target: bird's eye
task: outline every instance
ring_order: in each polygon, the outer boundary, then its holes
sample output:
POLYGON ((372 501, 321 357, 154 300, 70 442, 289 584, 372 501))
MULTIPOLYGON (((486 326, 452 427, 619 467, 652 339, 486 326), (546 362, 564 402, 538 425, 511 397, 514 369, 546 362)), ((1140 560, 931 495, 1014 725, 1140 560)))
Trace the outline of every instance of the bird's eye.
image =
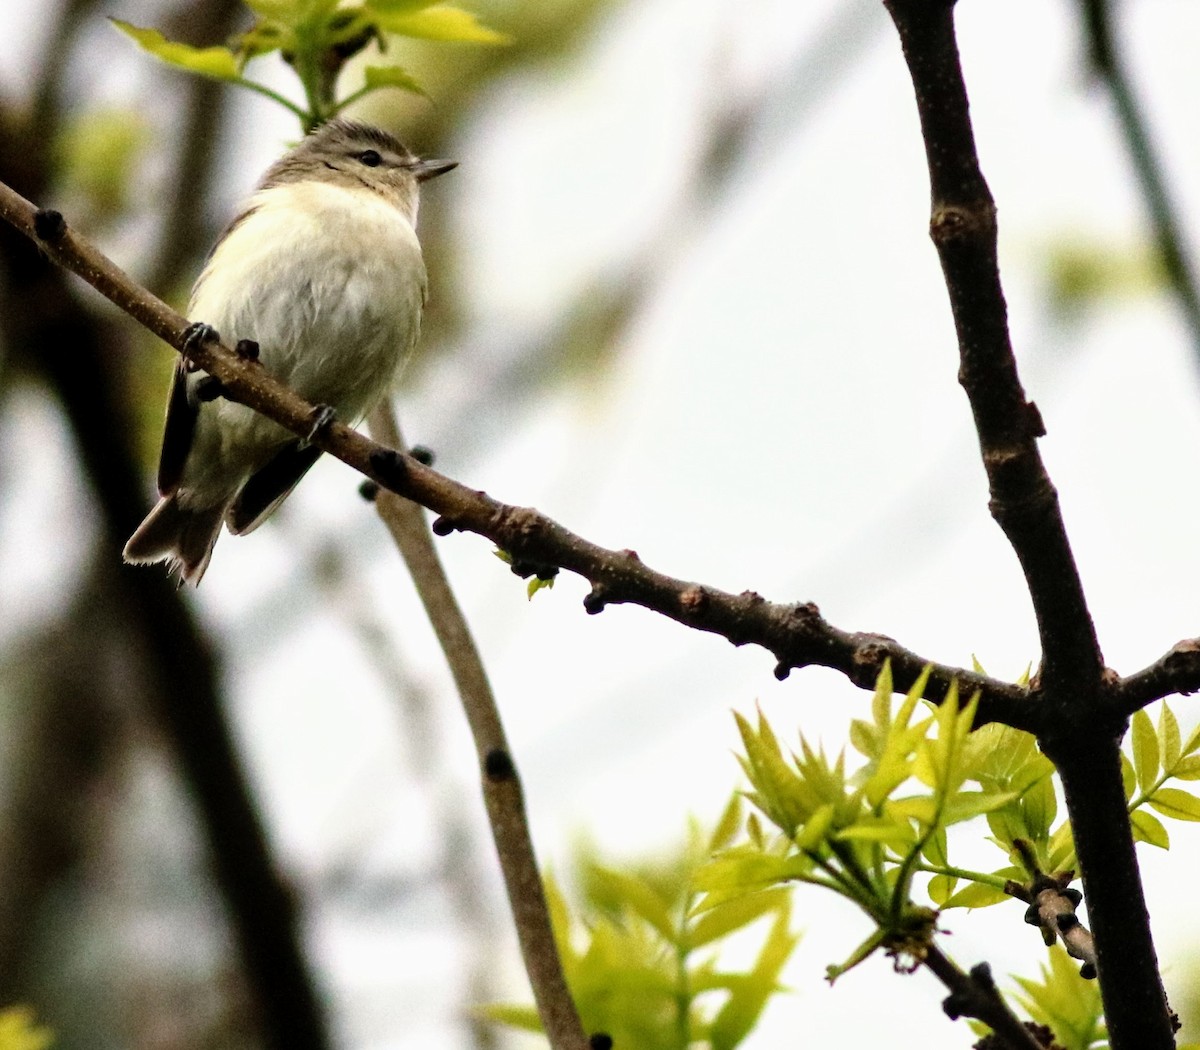
POLYGON ((376 150, 368 149, 358 154, 357 158, 360 162, 369 167, 376 167, 380 165, 382 161, 381 155, 376 150))

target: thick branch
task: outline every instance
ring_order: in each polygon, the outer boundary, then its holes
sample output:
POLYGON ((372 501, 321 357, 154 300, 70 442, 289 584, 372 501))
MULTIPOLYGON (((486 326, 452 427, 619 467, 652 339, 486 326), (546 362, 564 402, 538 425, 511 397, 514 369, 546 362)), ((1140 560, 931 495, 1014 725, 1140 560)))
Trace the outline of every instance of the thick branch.
MULTIPOLYGON (((563 974, 526 814, 521 783, 504 732, 499 710, 475 642, 441 563, 421 506, 390 492, 378 493, 377 508, 408 568, 452 674, 476 746, 484 800, 526 968, 545 1032, 554 1050, 587 1050, 588 1043, 563 974)), ((391 411, 383 407, 371 419, 371 431, 395 447, 404 444, 391 411)))
POLYGON ((930 174, 932 207, 930 232, 939 254, 958 336, 961 382, 969 398, 991 494, 990 509, 1021 563, 1036 614, 1043 657, 1041 677, 1047 686, 1076 688, 1099 682, 1104 664, 1060 511, 1057 494, 1048 476, 1036 443, 1045 430, 1036 407, 1025 399, 1009 338, 1006 309, 997 265, 995 205, 979 166, 953 27, 952 3, 941 0, 884 0, 897 27, 914 86, 930 174))
POLYGON ((1113 689, 1114 701, 1120 714, 1127 716, 1157 700, 1173 695, 1181 694, 1185 695, 1200 691, 1200 638, 1182 640, 1153 664, 1119 681, 1113 689))
MULTIPOLYGON (((813 604, 774 604, 751 592, 735 595, 650 570, 633 551, 612 551, 588 542, 532 509, 509 506, 451 480, 335 421, 312 436, 313 443, 397 494, 409 498, 441 515, 440 531, 467 530, 486 537, 523 562, 563 567, 588 579, 593 588, 584 605, 591 613, 609 604, 633 602, 692 628, 721 635, 735 645, 756 644, 774 653, 779 678, 793 668, 816 665, 839 670, 860 687, 871 688, 885 660, 890 660, 897 689, 908 689, 929 662, 884 636, 842 631, 827 623, 813 604)), ((77 274, 156 335, 179 350, 184 346, 189 321, 140 287, 93 246, 61 224, 58 213, 40 212, 12 190, 0 183, 0 216, 40 243, 51 258, 77 274)), ((261 366, 214 342, 188 347, 193 363, 218 379, 226 396, 251 407, 298 434, 311 435, 314 407, 272 378, 261 366)), ((958 668, 934 664, 925 696, 940 701, 953 679, 968 693, 980 692, 979 722, 996 721, 1031 731, 1035 714, 1026 689, 958 668)))
POLYGON ((930 172, 932 207, 931 234, 939 253, 958 334, 961 380, 970 401, 991 491, 991 509, 1022 564, 1036 615, 1043 652, 1040 686, 1038 741, 1061 773, 1094 934, 1102 994, 1113 1050, 1166 1050, 1175 1043, 1158 969, 1121 782, 1118 742, 1125 720, 1115 711, 1098 644, 1055 494, 1035 443, 1044 431, 1037 409, 1024 398, 1011 347, 997 263, 995 207, 978 163, 954 31, 952 0, 883 0, 896 24, 913 83, 930 172))

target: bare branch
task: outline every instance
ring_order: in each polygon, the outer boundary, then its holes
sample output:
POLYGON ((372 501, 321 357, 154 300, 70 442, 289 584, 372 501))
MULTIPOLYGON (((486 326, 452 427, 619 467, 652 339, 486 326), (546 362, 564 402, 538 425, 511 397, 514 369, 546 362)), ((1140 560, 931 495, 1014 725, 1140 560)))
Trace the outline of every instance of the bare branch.
MULTIPOLYGON (((405 562, 448 663, 476 745, 484 799, 527 972, 546 1034, 554 1050, 587 1050, 588 1043, 563 973, 525 811, 522 787, 503 728, 499 710, 478 651, 439 558, 421 506, 390 492, 380 492, 376 499, 378 511, 405 562)), ((391 408, 385 404, 370 417, 371 432, 393 447, 405 447, 391 408)))
POLYGON ((967 1016, 981 1020, 992 1028, 1006 1050, 1045 1050, 1045 1048, 1016 1016, 996 989, 987 963, 975 965, 969 973, 964 972, 935 946, 930 945, 922 963, 941 980, 950 993, 943 1003, 943 1009, 951 1019, 967 1016))
POLYGON ((1127 716, 1157 700, 1172 695, 1185 695, 1200 691, 1200 637, 1180 641, 1158 660, 1142 670, 1120 680, 1113 690, 1116 703, 1121 713, 1127 716))
POLYGON ((1048 685, 1078 689, 1101 680, 1102 656, 1064 526, 1057 495, 1041 459, 1036 440, 1045 433, 1040 414, 1022 390, 1009 337, 1006 306, 997 267, 995 206, 978 161, 953 26, 952 4, 946 0, 884 0, 898 30, 914 86, 931 180, 930 234, 938 250, 957 331, 960 357, 959 377, 970 402, 991 494, 990 509, 1021 563, 1036 614, 1042 651, 1041 679, 1048 685))
MULTIPOLYGON (((756 644, 775 654, 777 677, 785 677, 790 669, 813 665, 837 669, 862 688, 872 688, 885 660, 890 660, 897 689, 907 690, 930 662, 882 635, 844 632, 827 623, 813 604, 776 604, 748 591, 737 595, 664 575, 646 566, 633 551, 611 551, 585 540, 533 509, 506 505, 454 481, 336 421, 313 434, 314 407, 272 378, 257 362, 246 360, 219 343, 191 344, 187 350, 192 361, 219 381, 224 395, 261 412, 396 493, 441 514, 434 531, 466 530, 484 536, 523 562, 566 568, 593 584, 584 608, 595 613, 612 603, 634 603, 696 629, 720 635, 736 645, 756 644)), ((190 322, 137 284, 92 245, 65 226, 58 212, 41 212, 9 188, 0 183, 0 217, 39 242, 50 257, 85 280, 140 323, 182 353, 190 322)), ((953 681, 969 693, 980 692, 978 722, 996 721, 1032 731, 1036 714, 1026 689, 953 666, 934 664, 925 696, 940 701, 953 681)))

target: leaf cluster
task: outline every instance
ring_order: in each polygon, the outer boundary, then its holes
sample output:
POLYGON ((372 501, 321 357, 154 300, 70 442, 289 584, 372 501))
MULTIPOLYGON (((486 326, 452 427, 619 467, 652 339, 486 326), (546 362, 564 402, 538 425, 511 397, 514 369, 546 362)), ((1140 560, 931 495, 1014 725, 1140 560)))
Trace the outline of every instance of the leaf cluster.
MULTIPOLYGON (((578 863, 581 904, 573 910, 554 879, 545 880, 551 915, 567 981, 586 1031, 610 1035, 614 1046, 643 1050, 734 1049, 749 1035, 772 994, 780 990, 778 975, 799 939, 790 929, 790 893, 782 888, 697 911, 696 877, 714 851, 727 847, 743 821, 739 799, 733 799, 712 834, 705 836, 694 825, 685 848, 663 864, 617 869, 588 856, 578 863), (749 969, 741 972, 719 968, 718 953, 723 941, 764 919, 762 942, 749 969)), ((484 1015, 498 1022, 531 1031, 542 1031, 533 1006, 494 1004, 483 1009, 484 1015)))
POLYGON ((452 4, 429 0, 364 0, 346 5, 338 0, 244 0, 256 17, 252 26, 225 46, 196 47, 167 39, 159 31, 112 18, 113 24, 148 52, 168 64, 191 73, 233 83, 273 99, 299 116, 306 130, 338 114, 349 105, 382 88, 397 88, 424 95, 421 85, 404 67, 394 64, 365 66, 362 86, 335 102, 333 84, 347 60, 373 42, 385 53, 389 37, 408 37, 455 43, 506 44, 509 38, 481 24, 471 13, 452 4), (295 70, 305 90, 305 106, 298 105, 264 84, 245 76, 245 67, 251 60, 277 51, 295 70))

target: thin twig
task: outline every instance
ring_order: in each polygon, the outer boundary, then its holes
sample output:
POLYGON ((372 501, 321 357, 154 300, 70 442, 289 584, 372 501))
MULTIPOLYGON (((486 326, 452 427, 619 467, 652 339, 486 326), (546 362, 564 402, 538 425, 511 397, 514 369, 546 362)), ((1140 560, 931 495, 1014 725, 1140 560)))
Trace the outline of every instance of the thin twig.
MULTIPOLYGON (((449 665, 476 747, 485 804, 504 879, 525 966, 546 1034, 554 1050, 588 1050, 588 1043, 564 977, 526 815, 520 779, 505 736, 499 710, 476 645, 441 564, 421 506, 390 492, 380 492, 375 503, 403 558, 449 665)), ((382 441, 394 448, 403 447, 403 440, 390 406, 385 405, 373 412, 369 429, 382 441)))
MULTIPOLYGON (((524 562, 564 568, 587 579, 592 586, 584 607, 594 613, 611 604, 632 602, 693 628, 722 636, 735 645, 756 644, 774 653, 777 677, 785 677, 791 669, 814 665, 838 669, 857 685, 871 689, 885 661, 890 661, 897 689, 907 690, 929 664, 932 668, 925 696, 934 701, 942 699, 954 680, 966 693, 980 693, 977 724, 993 721, 1032 731, 1038 714, 1027 689, 960 668, 931 662, 882 635, 841 631, 827 622, 813 603, 775 604, 750 591, 736 595, 659 573, 645 565, 633 550, 613 551, 589 542, 533 509, 507 505, 467 487, 336 422, 312 435, 314 407, 271 377, 258 363, 242 359, 220 343, 189 346, 190 360, 220 381, 225 395, 264 414, 394 492, 439 513, 442 531, 463 530, 480 534, 524 562)), ((52 259, 77 274, 158 337, 182 352, 190 322, 137 284, 91 244, 64 225, 58 213, 43 212, 0 183, 0 216, 39 243, 52 259)))
POLYGON ((1164 273, 1181 310, 1191 338, 1194 356, 1200 365, 1200 294, 1193 265, 1187 251, 1177 208, 1169 190, 1161 161, 1151 139, 1149 125, 1132 85, 1113 30, 1110 0, 1080 0, 1082 22, 1087 41, 1088 57, 1092 70, 1111 96, 1117 119, 1149 215, 1164 273))

